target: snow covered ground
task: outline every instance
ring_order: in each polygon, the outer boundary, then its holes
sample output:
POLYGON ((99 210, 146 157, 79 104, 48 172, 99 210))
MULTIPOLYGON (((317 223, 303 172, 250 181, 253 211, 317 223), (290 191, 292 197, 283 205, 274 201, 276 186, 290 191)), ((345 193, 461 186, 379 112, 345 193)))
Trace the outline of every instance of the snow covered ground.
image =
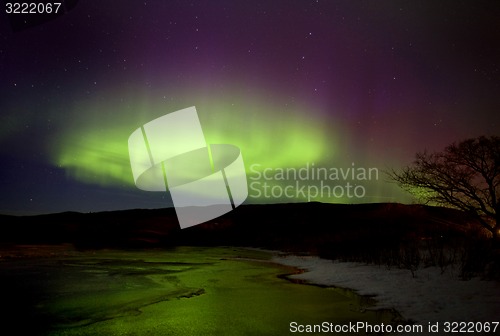
MULTIPOLYGON (((447 269, 443 275, 439 268, 426 268, 418 269, 413 278, 410 271, 406 270, 359 263, 345 262, 338 262, 307 256, 274 256, 273 261, 282 264, 302 269, 307 272, 291 276, 294 278, 304 280, 310 283, 354 289, 360 295, 374 295, 378 303, 377 308, 394 308, 406 319, 427 326, 429 322, 487 322, 500 321, 500 281, 486 281, 476 278, 466 281, 461 281, 453 269, 447 269)), ((500 325, 494 334, 500 334, 500 325)))

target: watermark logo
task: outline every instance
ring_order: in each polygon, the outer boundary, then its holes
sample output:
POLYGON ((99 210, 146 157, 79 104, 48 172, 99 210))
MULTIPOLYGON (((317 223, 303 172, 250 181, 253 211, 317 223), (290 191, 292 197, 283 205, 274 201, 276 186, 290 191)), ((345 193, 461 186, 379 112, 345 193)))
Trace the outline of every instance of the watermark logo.
POLYGON ((338 200, 349 201, 353 201, 361 199, 367 196, 366 186, 363 184, 379 180, 379 172, 378 168, 372 167, 357 167, 353 161, 350 167, 319 167, 312 163, 307 163, 302 167, 277 168, 265 167, 259 163, 251 164, 249 178, 250 198, 263 199, 301 200, 309 202, 318 200, 329 201, 338 200))
POLYGON ((164 115, 147 123, 133 132, 129 137, 128 144, 130 161, 135 184, 139 189, 147 191, 170 191, 181 229, 202 223, 220 216, 232 210, 244 202, 248 195, 248 188, 244 165, 241 153, 238 147, 227 144, 207 144, 203 132, 195 106, 164 115))

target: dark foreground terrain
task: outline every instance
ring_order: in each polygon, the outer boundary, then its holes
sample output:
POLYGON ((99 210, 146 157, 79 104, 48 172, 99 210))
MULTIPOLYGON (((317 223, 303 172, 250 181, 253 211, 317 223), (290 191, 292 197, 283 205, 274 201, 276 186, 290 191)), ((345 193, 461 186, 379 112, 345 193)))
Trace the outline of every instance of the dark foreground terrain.
POLYGON ((406 205, 390 203, 349 205, 315 203, 302 203, 261 205, 244 205, 225 215, 200 225, 180 230, 174 208, 150 210, 130 210, 94 213, 76 213, 72 212, 34 216, 0 216, 0 244, 53 244, 70 243, 78 249, 125 248, 165 248, 177 246, 248 246, 300 253, 305 252, 332 259, 358 261, 412 268, 424 265, 445 266, 450 263, 459 263, 465 278, 474 274, 486 272, 488 276, 497 276, 499 272, 497 251, 486 234, 477 223, 463 212, 446 208, 417 205, 406 205))
POLYGON ((0 216, 0 294, 2 298, 0 322, 5 330, 14 330, 16 334, 45 335, 147 335, 151 334, 180 335, 280 335, 289 333, 289 322, 308 323, 334 322, 405 323, 395 311, 370 311, 370 301, 347 291, 293 283, 285 276, 299 270, 269 263, 270 253, 236 247, 256 247, 300 254, 311 254, 331 259, 357 261, 408 269, 413 273, 417 269, 430 266, 458 269, 460 278, 500 278, 498 250, 484 231, 463 212, 443 208, 414 205, 388 204, 340 205, 316 203, 245 205, 212 221, 183 230, 179 228, 174 209, 132 210, 95 213, 64 213, 34 216, 0 216))

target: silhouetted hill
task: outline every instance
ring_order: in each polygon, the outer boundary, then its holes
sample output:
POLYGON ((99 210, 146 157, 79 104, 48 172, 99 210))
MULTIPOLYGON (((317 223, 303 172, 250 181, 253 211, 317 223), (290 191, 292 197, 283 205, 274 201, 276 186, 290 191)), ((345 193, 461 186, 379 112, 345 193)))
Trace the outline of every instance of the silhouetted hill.
POLYGON ((451 209, 418 205, 407 205, 388 203, 351 205, 316 203, 303 203, 259 205, 244 205, 225 215, 206 223, 182 230, 178 226, 175 210, 171 208, 150 210, 140 209, 94 213, 81 213, 71 212, 33 216, 0 216, 0 243, 25 244, 48 244, 71 243, 80 248, 103 248, 166 247, 178 245, 228 245, 249 246, 296 251, 312 251, 321 254, 336 254, 347 251, 353 253, 362 244, 367 251, 391 248, 407 241, 432 239, 447 240, 464 236, 474 227, 471 220, 463 212, 451 209))
POLYGON ((149 244, 154 245, 159 243, 161 239, 172 231, 179 230, 175 211, 172 207, 164 209, 139 209, 90 213, 69 212, 32 216, 12 216, 2 215, 0 227, 0 243, 27 244, 47 244, 72 243, 79 247, 97 248, 102 247, 133 247, 137 245, 149 244))

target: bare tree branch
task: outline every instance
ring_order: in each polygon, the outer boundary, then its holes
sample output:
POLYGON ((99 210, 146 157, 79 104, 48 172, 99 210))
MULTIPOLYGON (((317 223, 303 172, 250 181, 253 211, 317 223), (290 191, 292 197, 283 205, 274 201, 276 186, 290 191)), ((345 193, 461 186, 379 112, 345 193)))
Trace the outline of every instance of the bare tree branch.
POLYGON ((432 153, 423 152, 416 154, 416 158, 412 165, 403 168, 399 171, 393 170, 388 172, 389 178, 394 181, 401 187, 419 198, 422 202, 451 206, 465 211, 474 215, 484 227, 490 231, 496 239, 500 237, 499 213, 500 207, 499 201, 500 197, 500 137, 495 136, 487 137, 482 136, 477 138, 469 139, 448 146, 442 152, 432 153))

